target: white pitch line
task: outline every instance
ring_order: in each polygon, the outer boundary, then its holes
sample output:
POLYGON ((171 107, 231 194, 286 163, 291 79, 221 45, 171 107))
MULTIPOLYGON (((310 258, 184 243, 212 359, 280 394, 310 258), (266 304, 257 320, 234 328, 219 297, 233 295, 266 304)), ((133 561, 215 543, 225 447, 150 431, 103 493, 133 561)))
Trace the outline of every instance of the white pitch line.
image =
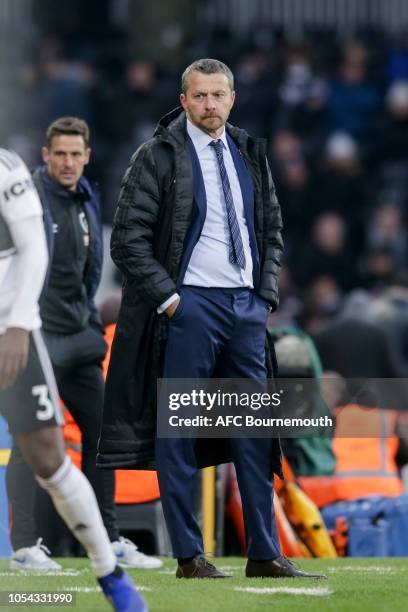
POLYGON ((394 573, 397 571, 397 568, 389 566, 344 566, 338 565, 340 566, 332 566, 327 568, 327 571, 334 573, 336 573, 339 571, 348 571, 369 573, 373 572, 380 573, 394 573))
MULTIPOLYGON (((63 587, 63 591, 69 592, 88 593, 95 593, 100 592, 103 590, 99 587, 78 587, 75 586, 71 587, 63 587)), ((153 590, 152 588, 142 586, 138 586, 137 589, 139 591, 149 592, 153 590)))
POLYGON ((307 588, 285 587, 267 587, 263 588, 249 587, 235 587, 234 591, 244 592, 256 594, 263 594, 267 595, 272 594, 284 594, 299 595, 322 596, 328 596, 333 594, 333 591, 327 588, 307 588))
POLYGON ((89 593, 95 593, 100 592, 103 590, 99 587, 77 587, 73 586, 75 587, 63 587, 62 591, 66 592, 70 592, 89 593))
POLYGON ((75 577, 79 576, 81 572, 76 570, 63 570, 49 571, 27 570, 12 570, 7 572, 0 572, 0 576, 9 577, 27 576, 34 577, 54 576, 59 577, 75 577))

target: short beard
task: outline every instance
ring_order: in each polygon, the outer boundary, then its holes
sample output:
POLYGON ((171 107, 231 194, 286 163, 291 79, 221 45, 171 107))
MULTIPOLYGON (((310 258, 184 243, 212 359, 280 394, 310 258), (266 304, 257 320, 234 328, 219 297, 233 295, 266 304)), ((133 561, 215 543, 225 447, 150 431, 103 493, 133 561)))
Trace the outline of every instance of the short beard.
POLYGON ((210 135, 211 135, 221 129, 225 124, 220 117, 216 116, 218 117, 213 117, 219 119, 219 124, 215 126, 212 128, 208 128, 203 121, 202 119, 199 126, 201 130, 210 135))

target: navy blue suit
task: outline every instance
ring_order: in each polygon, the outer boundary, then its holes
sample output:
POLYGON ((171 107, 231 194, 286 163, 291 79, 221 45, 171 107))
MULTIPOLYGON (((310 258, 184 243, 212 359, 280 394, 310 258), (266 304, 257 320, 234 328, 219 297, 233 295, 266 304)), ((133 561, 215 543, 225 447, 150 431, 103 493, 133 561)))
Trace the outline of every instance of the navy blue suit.
MULTIPOLYGON (((188 139, 193 168, 195 212, 187 237, 177 286, 181 299, 176 311, 168 323, 168 335, 163 374, 164 378, 249 378, 266 379, 265 354, 265 331, 268 312, 266 302, 256 294, 259 278, 259 259, 254 232, 254 194, 251 176, 233 140, 228 134, 228 141, 240 184, 249 236, 253 266, 254 290, 243 288, 230 289, 187 286, 182 284, 194 247, 199 239, 206 216, 206 196, 200 164, 192 142, 188 139)), ((248 557, 254 560, 276 559, 280 553, 273 508, 272 439, 231 439, 230 444, 242 499, 247 538, 248 557)), ((175 558, 189 558, 203 553, 203 544, 200 529, 192 511, 192 501, 194 493, 194 479, 197 469, 194 451, 196 439, 172 439, 156 438, 156 458, 162 503, 175 558)))

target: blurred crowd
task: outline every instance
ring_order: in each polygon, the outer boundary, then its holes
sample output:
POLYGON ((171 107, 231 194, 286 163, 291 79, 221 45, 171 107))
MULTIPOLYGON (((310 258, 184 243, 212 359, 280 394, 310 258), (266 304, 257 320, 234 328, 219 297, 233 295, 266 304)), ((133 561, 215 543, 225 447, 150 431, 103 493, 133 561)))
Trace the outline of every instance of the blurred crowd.
POLYGON ((31 166, 38 162, 44 128, 55 118, 64 115, 76 115, 88 120, 92 130, 93 161, 87 175, 100 183, 106 223, 110 223, 114 212, 121 178, 133 151, 152 134, 159 117, 178 105, 181 71, 196 56, 214 56, 228 63, 235 73, 237 98, 230 121, 246 128, 253 136, 268 137, 270 162, 284 219, 285 257, 281 280, 281 307, 271 322, 279 324, 299 324, 312 334, 317 333, 327 320, 339 311, 350 292, 360 288, 370 304, 391 295, 392 308, 408 311, 408 242, 407 238, 408 166, 408 34, 392 40, 383 33, 367 34, 345 41, 327 32, 296 42, 264 29, 247 42, 232 40, 226 32, 196 33, 190 46, 186 43, 183 65, 166 65, 165 61, 125 53, 118 42, 109 46, 109 57, 106 46, 78 45, 53 37, 42 38, 29 61, 21 64, 16 73, 18 91, 15 127, 5 144, 17 150, 31 166))

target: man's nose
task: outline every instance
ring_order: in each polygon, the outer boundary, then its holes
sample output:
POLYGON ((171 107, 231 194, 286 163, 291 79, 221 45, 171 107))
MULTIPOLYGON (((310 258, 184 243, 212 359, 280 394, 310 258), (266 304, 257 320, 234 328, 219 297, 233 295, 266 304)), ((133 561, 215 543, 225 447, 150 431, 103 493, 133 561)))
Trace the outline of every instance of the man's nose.
POLYGON ((71 168, 73 166, 74 162, 74 161, 73 157, 69 156, 66 156, 65 159, 65 166, 71 168))
POLYGON ((211 96, 207 96, 206 101, 206 108, 209 110, 214 110, 215 108, 215 100, 211 96))

